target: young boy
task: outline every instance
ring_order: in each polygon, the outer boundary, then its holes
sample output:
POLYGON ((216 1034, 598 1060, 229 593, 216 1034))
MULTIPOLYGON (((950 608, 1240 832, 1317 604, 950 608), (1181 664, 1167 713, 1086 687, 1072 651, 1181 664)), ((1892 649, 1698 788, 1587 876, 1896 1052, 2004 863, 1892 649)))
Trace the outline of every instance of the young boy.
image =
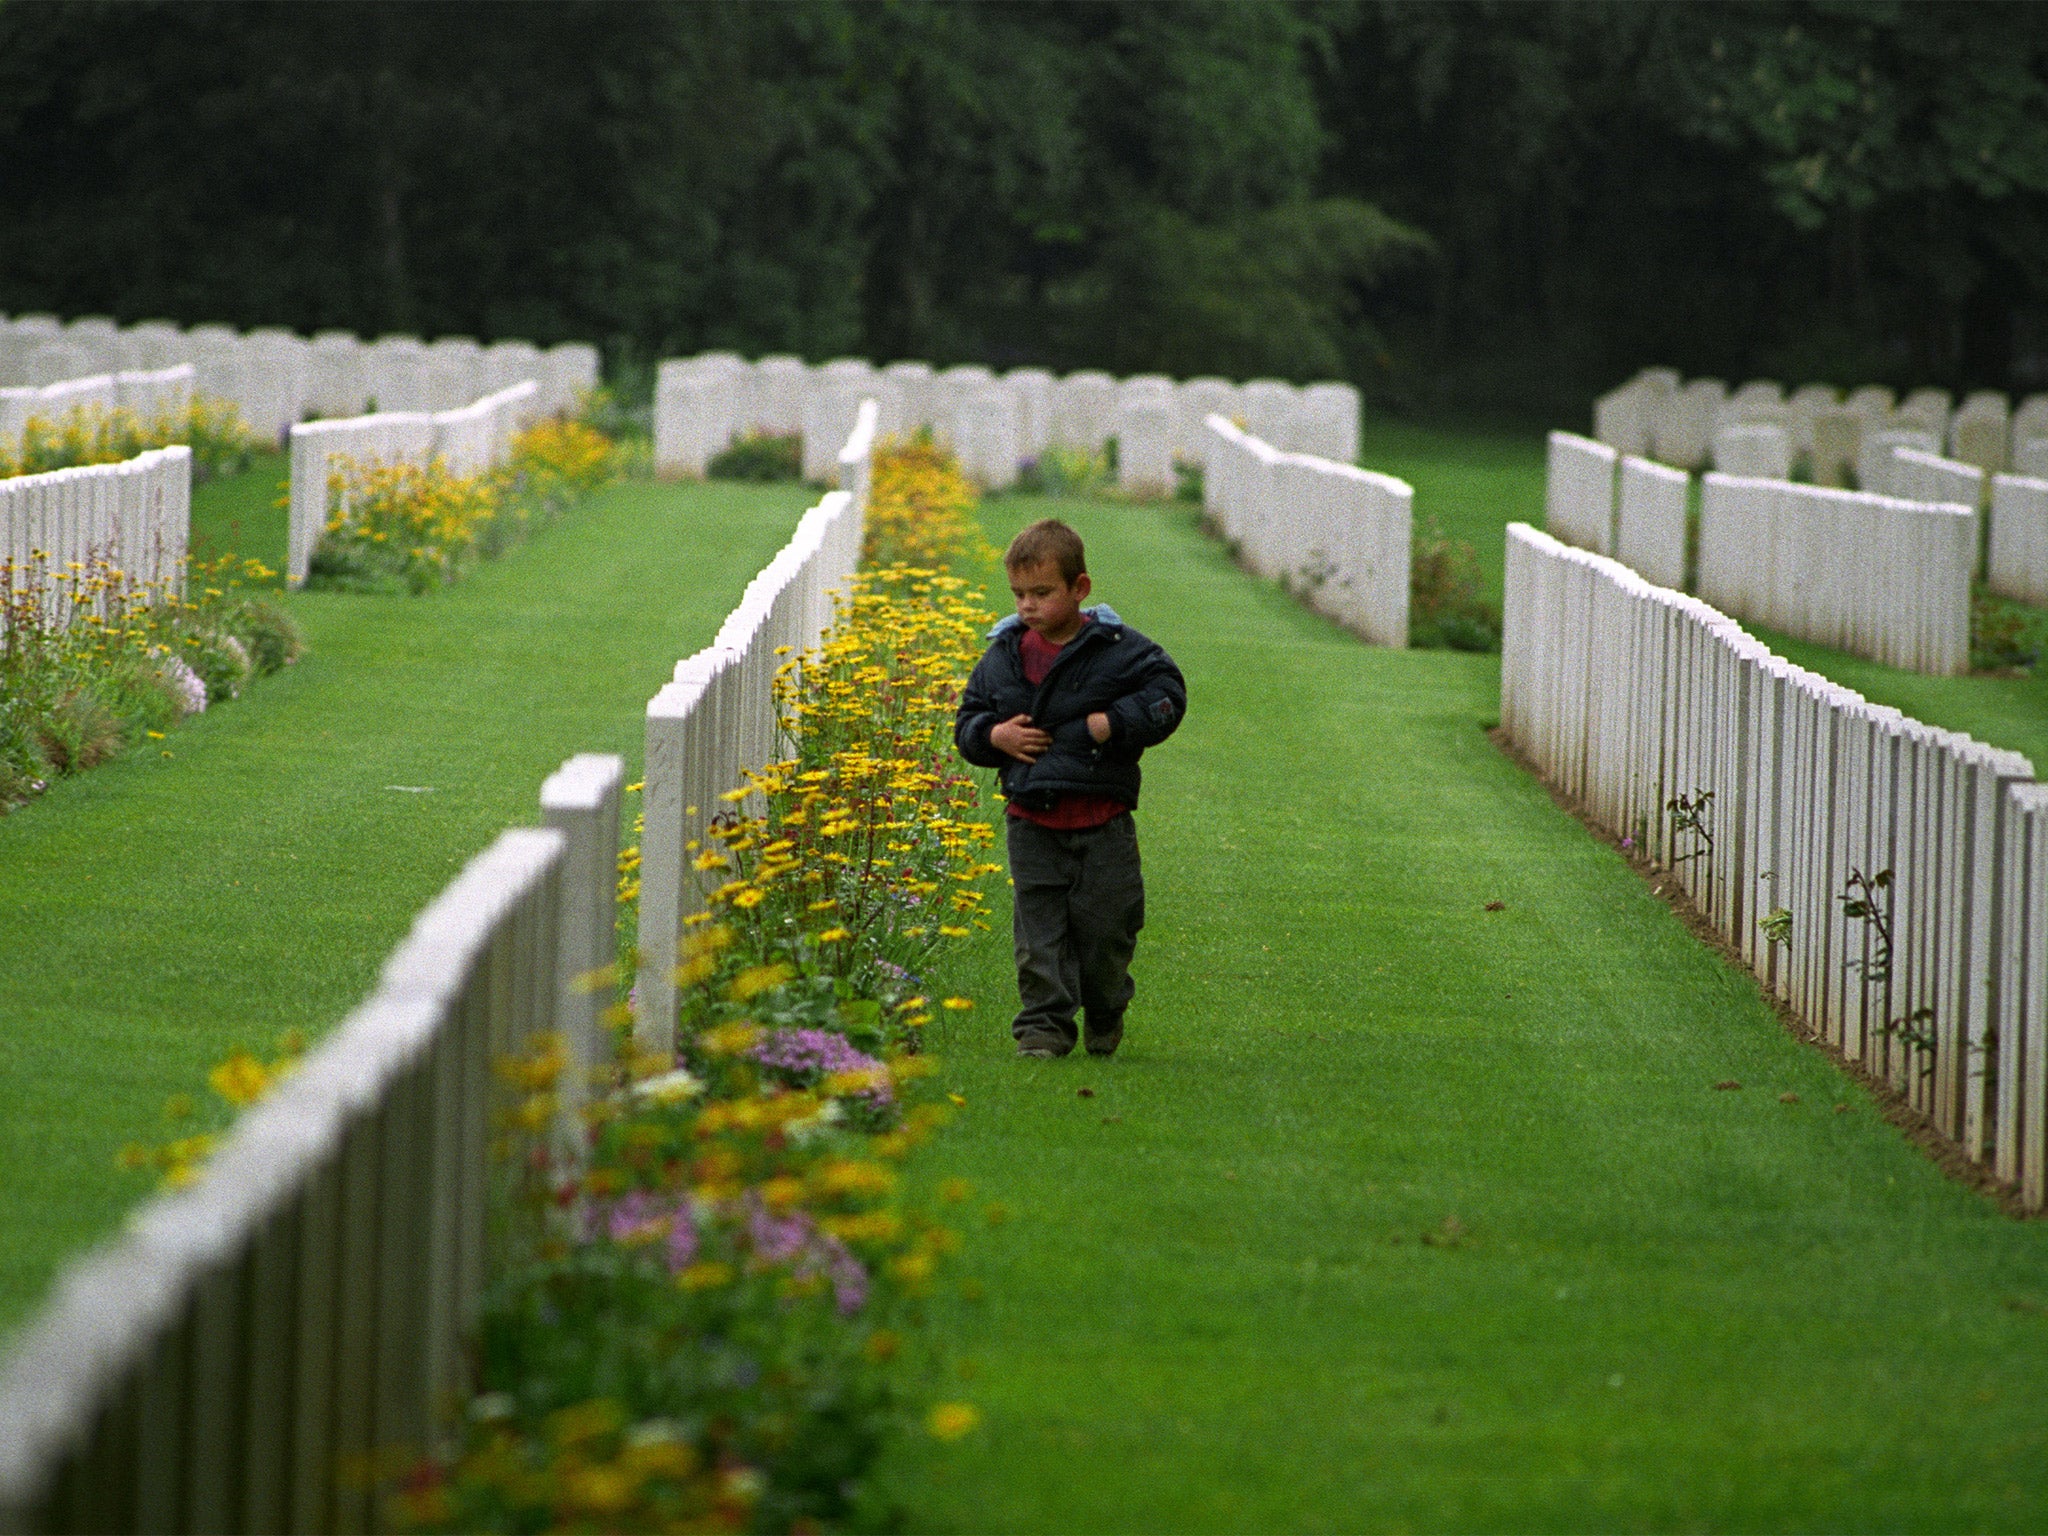
POLYGON ((1104 1058, 1116 1052, 1134 986, 1128 969, 1145 915, 1139 849, 1131 811, 1139 800, 1141 752, 1172 735, 1186 712, 1185 679, 1162 647, 1123 623, 1107 605, 1083 608, 1091 589, 1082 540, 1069 526, 1048 518, 1020 532, 1003 557, 1017 609, 991 632, 992 643, 968 681, 956 715, 955 746, 970 764, 1000 769, 1014 897, 1014 939, 1021 1007, 1011 1029, 1022 1057, 1064 1057, 1076 1044, 1075 1012, 1085 1010, 1086 1051, 1104 1058))

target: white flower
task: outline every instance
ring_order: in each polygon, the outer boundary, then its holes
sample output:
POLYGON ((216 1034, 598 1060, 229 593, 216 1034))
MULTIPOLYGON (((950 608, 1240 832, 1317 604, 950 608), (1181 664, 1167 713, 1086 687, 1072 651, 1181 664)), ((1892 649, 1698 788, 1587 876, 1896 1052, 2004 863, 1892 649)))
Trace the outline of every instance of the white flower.
POLYGON ((207 707, 207 688, 202 678, 180 657, 173 655, 168 657, 159 669, 159 675, 170 687, 185 714, 203 713, 207 707))
POLYGON ((677 1103, 703 1092, 703 1082, 685 1069, 680 1069, 633 1084, 633 1093, 664 1103, 677 1103))
POLYGON ((799 1146, 806 1145, 817 1136, 844 1120, 845 1114, 841 1100, 832 1098, 825 1100, 817 1112, 810 1116, 787 1123, 784 1128, 786 1135, 799 1146))

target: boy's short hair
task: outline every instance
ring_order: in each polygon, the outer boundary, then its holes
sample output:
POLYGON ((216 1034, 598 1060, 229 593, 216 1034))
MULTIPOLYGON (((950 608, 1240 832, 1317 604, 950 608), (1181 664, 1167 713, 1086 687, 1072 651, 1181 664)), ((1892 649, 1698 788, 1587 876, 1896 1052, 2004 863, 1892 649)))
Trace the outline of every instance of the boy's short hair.
POLYGON ((1069 586, 1086 571, 1085 552, 1082 539, 1070 526, 1057 519, 1043 519, 1025 528, 1013 540, 1004 554, 1003 561, 1006 571, 1013 572, 1021 568, 1041 564, 1051 564, 1057 567, 1063 581, 1069 586))

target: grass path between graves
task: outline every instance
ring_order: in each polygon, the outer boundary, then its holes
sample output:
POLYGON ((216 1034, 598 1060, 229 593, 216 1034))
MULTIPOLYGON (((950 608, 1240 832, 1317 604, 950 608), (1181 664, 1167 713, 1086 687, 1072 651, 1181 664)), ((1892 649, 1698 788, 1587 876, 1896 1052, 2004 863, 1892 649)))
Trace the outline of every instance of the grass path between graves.
MULTIPOLYGON (((0 1331, 20 1322, 62 1260, 106 1231, 150 1183, 114 1165, 124 1141, 164 1139, 166 1096, 204 1088, 206 1070, 237 1046, 266 1051, 287 1028, 317 1034, 366 994, 378 966, 422 905, 505 826, 535 822, 540 781, 574 751, 619 751, 637 779, 644 705, 681 656, 702 646, 813 497, 805 488, 661 487, 639 482, 607 490, 458 587, 420 599, 301 593, 289 600, 310 640, 303 662, 184 725, 151 749, 61 784, 0 823, 0 1278, 0 1331)), ((250 474, 202 488, 195 502, 195 537, 281 563, 283 516, 273 506, 282 461, 268 456, 250 474)))
MULTIPOLYGON (((998 933, 940 978, 981 1001, 934 1024, 941 1085, 967 1102, 918 1175, 974 1182, 962 1271, 981 1299, 950 1289, 934 1303, 955 1363, 943 1391, 978 1403, 984 1426, 956 1446, 905 1442, 880 1488, 927 1531, 2041 1529, 2048 1518, 2048 1223, 2019 1224, 1941 1176, 1823 1058, 1782 1031, 1750 981, 1691 938, 1642 882, 1488 743, 1498 688, 1494 658, 1368 649, 1231 567, 1185 511, 1072 504, 1101 596, 1172 650, 1190 678, 1189 722, 1149 759, 1141 812, 1150 906, 1127 1042, 1115 1062, 1016 1060, 1005 1033, 1014 980, 998 933)), ((1012 499, 984 512, 997 542, 1047 505, 1012 499)))

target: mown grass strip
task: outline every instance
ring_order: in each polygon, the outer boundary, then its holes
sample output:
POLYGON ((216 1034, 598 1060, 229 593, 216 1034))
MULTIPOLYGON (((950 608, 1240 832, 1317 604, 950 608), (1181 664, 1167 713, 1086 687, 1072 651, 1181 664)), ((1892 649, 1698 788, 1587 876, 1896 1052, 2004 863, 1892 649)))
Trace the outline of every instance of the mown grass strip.
MULTIPOLYGON (((811 498, 805 488, 627 484, 598 494, 550 530, 450 589, 419 599, 300 593, 289 601, 310 642, 305 660, 126 758, 60 785, 0 824, 0 1182, 10 1189, 0 1262, 0 1328, 20 1320, 63 1258, 98 1237, 148 1185, 114 1166, 124 1141, 162 1136, 165 1096, 203 1086, 208 1067, 237 1047, 266 1048, 286 1029, 321 1030, 364 995, 381 960, 430 896, 503 826, 535 821, 539 782, 573 751, 619 751, 637 780, 643 706, 680 657, 701 647, 811 498)), ((201 491, 195 526, 235 532, 221 544, 271 560, 262 541, 279 535, 274 462, 201 491)))
POLYGON ((1171 649, 1189 675, 1189 723, 1149 760, 1141 823, 1151 903, 1128 1039, 1115 1063, 1017 1061, 1004 1028, 1014 980, 1000 933, 946 981, 982 1003, 935 1025, 942 1083, 967 1106, 922 1173, 967 1177, 1011 1218, 970 1238, 964 1264, 981 1297, 938 1303, 986 1428, 955 1449, 906 1445, 888 1485, 924 1530, 1074 1530, 1758 1528, 2036 1528, 2048 1519, 2048 1225, 2016 1223, 1938 1173, 1826 1060, 1785 1033, 1755 991, 1485 739, 1498 685, 1492 657, 1369 650, 1233 569, 1184 512, 1007 500, 985 509, 993 539, 1052 509, 1084 529, 1100 595, 1171 649))

